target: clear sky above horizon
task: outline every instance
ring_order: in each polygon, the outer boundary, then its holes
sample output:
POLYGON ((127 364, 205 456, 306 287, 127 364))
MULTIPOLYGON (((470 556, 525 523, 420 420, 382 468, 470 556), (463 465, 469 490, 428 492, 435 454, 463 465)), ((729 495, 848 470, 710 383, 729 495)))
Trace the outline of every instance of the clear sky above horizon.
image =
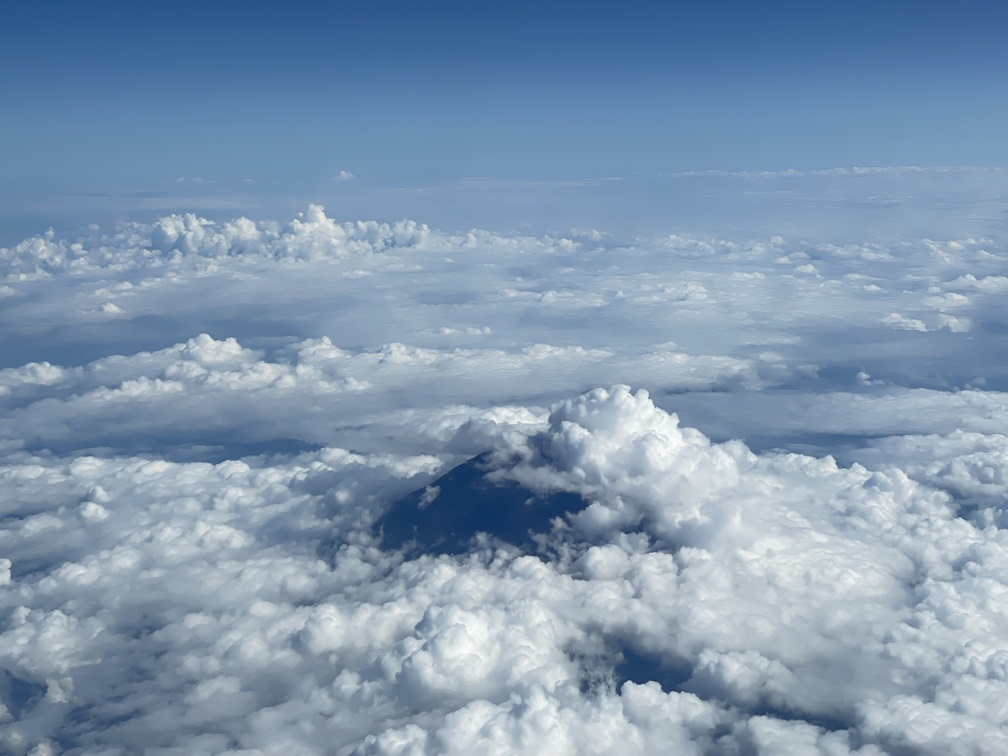
POLYGON ((999 3, 599 3, 593 2, 491 3, 131 3, 8 2, 0 13, 0 83, 6 113, 0 121, 0 192, 9 204, 28 196, 40 215, 51 197, 168 191, 180 179, 240 187, 321 182, 348 171, 358 186, 417 186, 474 177, 562 180, 703 170, 807 170, 856 165, 1003 165, 1007 163, 1004 34, 1008 13, 999 3))

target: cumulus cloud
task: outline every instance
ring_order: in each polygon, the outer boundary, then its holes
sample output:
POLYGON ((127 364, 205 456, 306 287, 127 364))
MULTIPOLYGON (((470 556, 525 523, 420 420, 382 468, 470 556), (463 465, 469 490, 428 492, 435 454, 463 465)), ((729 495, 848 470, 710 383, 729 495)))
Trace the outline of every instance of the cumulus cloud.
POLYGON ((983 237, 823 243, 784 233, 760 239, 677 234, 627 239, 594 230, 542 236, 442 232, 414 222, 341 221, 314 205, 287 222, 174 215, 67 239, 50 232, 0 250, 0 488, 0 751, 7 753, 641 753, 944 753, 1005 751, 1008 570, 1006 528, 1008 377, 999 352, 1008 317, 1001 300, 1008 263, 999 240, 983 237))
POLYGON ((492 480, 508 479, 541 493, 576 491, 587 506, 554 525, 545 550, 537 555, 484 547, 457 558, 417 556, 409 560, 377 548, 368 527, 393 496, 428 486, 445 461, 432 457, 363 456, 329 448, 287 460, 182 464, 125 457, 21 458, 3 469, 17 507, 3 537, 11 561, 2 649, 19 715, 3 727, 5 748, 21 753, 57 728, 80 747, 165 747, 191 739, 192 749, 368 753, 516 751, 555 746, 559 753, 608 752, 618 743, 644 754, 669 741, 695 753, 823 747, 838 752, 937 751, 1002 742, 1003 640, 1008 618, 990 611, 1006 588, 1002 567, 1008 548, 997 527, 980 528, 956 516, 950 495, 892 469, 875 471, 793 454, 754 454, 739 442, 715 444, 654 405, 646 393, 619 386, 560 403, 536 430, 498 437, 492 480), (629 677, 620 671, 625 656, 660 660, 629 677), (676 685, 657 681, 662 662, 685 669, 676 685))

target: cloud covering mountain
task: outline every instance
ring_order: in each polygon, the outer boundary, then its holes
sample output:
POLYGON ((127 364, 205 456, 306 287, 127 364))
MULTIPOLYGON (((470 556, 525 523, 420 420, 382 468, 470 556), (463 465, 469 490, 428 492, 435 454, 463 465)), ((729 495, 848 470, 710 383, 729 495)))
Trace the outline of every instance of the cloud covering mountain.
POLYGON ((1008 255, 1001 237, 878 239, 833 244, 774 235, 756 239, 689 235, 617 237, 592 229, 540 236, 442 232, 417 223, 338 222, 315 205, 288 223, 175 215, 64 238, 50 232, 0 250, 0 491, 0 750, 15 754, 548 753, 997 753, 1008 750, 1008 580, 1005 307, 1008 255), (514 507, 519 529, 459 520, 452 549, 437 544, 440 523, 489 504, 514 507))

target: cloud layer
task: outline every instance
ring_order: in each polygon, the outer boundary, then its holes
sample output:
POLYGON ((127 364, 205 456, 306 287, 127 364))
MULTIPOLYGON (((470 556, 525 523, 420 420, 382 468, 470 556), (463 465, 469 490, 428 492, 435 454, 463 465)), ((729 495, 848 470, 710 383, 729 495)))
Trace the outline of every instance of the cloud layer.
POLYGON ((1006 373, 999 357, 1008 317, 1002 302, 1008 265, 1001 241, 985 237, 830 245, 775 237, 754 240, 685 236, 619 239, 589 229, 542 237, 442 233, 415 223, 336 222, 316 205, 286 224, 177 215, 66 240, 49 233, 0 251, 0 332, 8 347, 0 374, 0 750, 14 754, 195 754, 656 753, 995 753, 1008 750, 1008 594, 1006 373), (454 552, 381 541, 380 518, 487 505, 479 485, 512 492, 524 507, 555 507, 519 540, 491 527, 454 552), (479 454, 477 485, 442 477, 479 454))

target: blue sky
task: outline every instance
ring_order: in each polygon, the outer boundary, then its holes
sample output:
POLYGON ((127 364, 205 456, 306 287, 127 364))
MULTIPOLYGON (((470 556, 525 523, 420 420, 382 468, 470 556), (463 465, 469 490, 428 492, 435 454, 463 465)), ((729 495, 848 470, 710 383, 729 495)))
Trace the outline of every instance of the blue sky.
POLYGON ((803 170, 856 165, 1004 165, 1008 160, 1004 82, 1008 67, 1001 49, 1008 13, 995 3, 549 3, 211 3, 6 3, 0 17, 0 86, 7 111, 0 123, 1 192, 9 204, 29 196, 40 217, 58 196, 112 193, 163 193, 177 177, 204 179, 219 191, 319 183, 343 170, 353 172, 357 187, 419 187, 474 177, 557 180, 701 170, 803 170))

